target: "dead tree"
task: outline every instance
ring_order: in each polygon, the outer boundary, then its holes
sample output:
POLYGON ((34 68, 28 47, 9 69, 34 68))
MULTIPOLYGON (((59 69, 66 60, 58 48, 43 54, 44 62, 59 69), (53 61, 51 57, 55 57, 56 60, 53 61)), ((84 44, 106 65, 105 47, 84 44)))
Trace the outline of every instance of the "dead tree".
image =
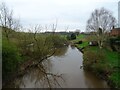
POLYGON ((105 34, 111 30, 114 25, 115 27, 116 21, 115 17, 113 17, 112 13, 108 10, 104 8, 100 8, 102 9, 97 9, 92 13, 90 18, 87 22, 86 30, 90 32, 91 32, 91 31, 96 33, 96 35, 98 42, 100 48, 102 48, 103 44, 103 42, 107 36, 107 34, 105 34))
POLYGON ((3 29, 3 32, 5 32, 5 36, 8 38, 9 38, 9 34, 10 34, 12 30, 18 30, 20 27, 21 26, 19 20, 14 18, 13 15, 13 10, 11 10, 7 7, 5 3, 4 2, 0 4, 0 25, 3 29))

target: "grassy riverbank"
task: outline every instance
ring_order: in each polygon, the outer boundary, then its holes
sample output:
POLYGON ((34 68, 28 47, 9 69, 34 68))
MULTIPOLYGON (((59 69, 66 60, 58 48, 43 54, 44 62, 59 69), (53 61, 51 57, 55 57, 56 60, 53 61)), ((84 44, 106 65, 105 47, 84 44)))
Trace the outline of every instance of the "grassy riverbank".
POLYGON ((84 62, 83 60, 84 68, 85 70, 89 70, 95 73, 95 74, 103 79, 105 79, 111 87, 116 88, 120 88, 120 74, 119 76, 120 70, 120 66, 119 68, 120 61, 118 61, 120 57, 120 54, 117 52, 112 51, 106 48, 102 48, 101 50, 98 46, 89 46, 88 43, 90 38, 93 38, 88 35, 80 34, 76 39, 71 41, 71 42, 75 43, 81 40, 82 41, 84 41, 80 44, 75 44, 76 47, 81 50, 81 48, 85 47, 83 51, 84 51, 84 56, 83 54, 84 62))
POLYGON ((120 70, 119 63, 118 59, 119 60, 118 58, 120 58, 118 53, 116 52, 111 51, 105 48, 101 49, 100 50, 97 46, 91 47, 90 46, 84 49, 84 60, 83 65, 84 63, 84 67, 86 70, 90 70, 95 73, 97 73, 95 74, 106 80, 110 86, 116 88, 120 88, 120 74, 119 76, 120 70))
POLYGON ((71 40, 72 43, 75 43, 81 41, 83 42, 80 44, 75 44, 76 47, 80 49, 88 46, 88 41, 86 40, 87 36, 85 34, 81 34, 75 37, 77 38, 75 40, 71 40))

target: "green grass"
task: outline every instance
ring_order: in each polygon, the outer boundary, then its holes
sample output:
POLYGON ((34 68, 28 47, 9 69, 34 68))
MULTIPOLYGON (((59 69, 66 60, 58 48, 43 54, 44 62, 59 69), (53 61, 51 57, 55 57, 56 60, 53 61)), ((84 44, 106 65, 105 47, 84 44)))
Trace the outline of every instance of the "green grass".
POLYGON ((82 44, 75 44, 78 48, 82 48, 88 46, 88 41, 86 39, 86 35, 82 34, 78 34, 80 35, 76 36, 76 39, 70 41, 73 43, 77 43, 78 41, 82 41, 82 44))
POLYGON ((22 60, 20 56, 20 52, 19 54, 17 47, 12 43, 11 43, 8 41, 4 39, 2 41, 3 46, 2 44, 2 60, 3 58, 2 62, 3 68, 2 67, 3 74, 2 72, 3 76, 3 80, 7 78, 10 78, 8 77, 12 75, 11 74, 17 70, 18 70, 19 64, 22 60))
POLYGON ((118 88, 120 88, 120 77, 119 72, 115 72, 114 74, 113 72, 109 79, 113 82, 115 87, 118 88))
POLYGON ((83 34, 81 34, 76 37, 79 39, 81 39, 85 37, 85 35, 83 34))
POLYGON ((88 42, 83 41, 83 43, 81 44, 77 44, 75 45, 79 48, 82 48, 88 46, 88 42))
POLYGON ((114 66, 118 65, 118 55, 119 57, 118 52, 114 52, 107 49, 106 48, 100 49, 96 46, 91 46, 90 48, 89 46, 89 50, 87 47, 87 51, 88 50, 96 52, 99 52, 100 51, 105 54, 106 60, 108 60, 109 63, 114 66))
MULTIPOLYGON (((87 52, 85 51, 92 51, 96 53, 101 54, 101 53, 104 54, 105 58, 105 61, 107 62, 99 63, 101 65, 106 64, 104 65, 109 65, 107 68, 108 71, 112 71, 110 75, 108 76, 108 80, 110 80, 115 87, 120 88, 120 75, 117 73, 120 73, 120 72, 119 68, 115 68, 118 67, 119 67, 119 62, 118 61, 120 56, 118 52, 114 52, 109 50, 105 48, 100 49, 99 47, 95 46, 90 46, 84 49, 86 50, 83 51, 87 52)), ((104 71, 104 67, 100 67, 102 68, 100 69, 104 71)), ((95 67, 92 69, 94 70, 97 68, 95 67)), ((98 73, 98 70, 96 70, 96 73, 98 73)))
POLYGON ((85 35, 83 34, 81 34, 75 37, 77 38, 74 40, 70 40, 73 42, 77 42, 81 40, 83 41, 85 37, 85 35))
POLYGON ((79 48, 82 48, 88 46, 88 41, 86 41, 86 35, 82 34, 81 34, 77 36, 75 40, 72 40, 73 43, 77 42, 82 40, 83 41, 82 44, 77 44, 75 45, 79 48))
POLYGON ((105 49, 104 52, 106 56, 106 59, 110 61, 108 62, 115 66, 118 65, 118 53, 117 52, 113 52, 109 50, 105 49))
POLYGON ((59 35, 60 37, 65 39, 66 40, 67 40, 66 36, 67 38, 67 35, 59 35))

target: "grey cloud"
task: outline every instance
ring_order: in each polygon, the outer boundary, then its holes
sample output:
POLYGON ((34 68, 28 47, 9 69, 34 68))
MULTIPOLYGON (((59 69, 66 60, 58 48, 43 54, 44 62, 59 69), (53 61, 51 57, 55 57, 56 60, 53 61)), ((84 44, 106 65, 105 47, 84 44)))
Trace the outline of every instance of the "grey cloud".
POLYGON ((30 24, 39 24, 43 25, 47 24, 47 25, 55 23, 56 19, 58 19, 58 29, 64 29, 64 27, 69 25, 71 30, 72 29, 81 28, 83 30, 85 30, 86 22, 90 16, 91 12, 95 10, 94 9, 102 7, 106 7, 104 8, 111 10, 116 18, 117 20, 117 2, 120 0, 114 0, 114 2, 106 0, 106 2, 102 1, 103 2, 95 2, 95 0, 91 0, 94 2, 87 2, 87 0, 83 1, 83 2, 80 0, 5 0, 6 4, 10 7, 13 8, 14 14, 15 12, 15 17, 20 16, 21 22, 23 25, 24 26, 28 26, 30 24))

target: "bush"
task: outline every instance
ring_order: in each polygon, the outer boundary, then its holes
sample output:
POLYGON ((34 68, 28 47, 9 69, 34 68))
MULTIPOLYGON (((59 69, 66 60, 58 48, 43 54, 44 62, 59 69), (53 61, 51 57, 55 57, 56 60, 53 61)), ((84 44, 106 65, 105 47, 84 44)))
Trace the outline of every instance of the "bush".
POLYGON ((67 40, 72 40, 76 39, 76 34, 74 33, 70 34, 72 35, 67 35, 67 40))
POLYGON ((2 45, 3 43, 2 48, 2 69, 3 79, 4 79, 9 76, 12 74, 10 73, 12 73, 18 69, 18 66, 21 59, 17 49, 15 45, 12 44, 6 40, 3 40, 3 41, 2 45))
POLYGON ((76 34, 72 33, 71 36, 71 40, 77 39, 76 38, 76 34))
POLYGON ((111 71, 110 67, 107 62, 105 57, 104 53, 103 53, 99 51, 100 52, 86 51, 84 54, 84 58, 83 56, 84 59, 83 64, 85 68, 86 69, 90 69, 94 71, 92 72, 96 72, 98 74, 107 74, 108 72, 108 75, 111 71))
POLYGON ((109 40, 105 43, 109 43, 108 44, 112 50, 113 51, 118 51, 120 50, 116 48, 119 48, 120 42, 120 37, 119 36, 117 37, 111 37, 107 39, 109 40))
POLYGON ((82 44, 82 41, 79 41, 78 44, 82 44))
POLYGON ((114 88, 119 88, 120 90, 120 75, 119 74, 120 72, 115 72, 117 73, 113 73, 109 78, 111 82, 112 80, 112 83, 109 83, 113 85, 111 86, 117 86, 114 88))
POLYGON ((119 73, 120 73, 118 61, 119 55, 117 53, 113 52, 110 51, 104 48, 102 49, 97 48, 99 47, 87 47, 86 49, 85 47, 84 58, 83 56, 84 60, 83 62, 84 68, 84 69, 89 70, 90 70, 96 74, 97 75, 98 75, 103 78, 107 80, 110 86, 117 88, 120 88, 120 79, 119 75, 120 77, 119 73))
POLYGON ((71 35, 67 35, 66 39, 67 37, 67 40, 71 40, 71 35))
POLYGON ((86 51, 84 54, 84 58, 85 62, 86 60, 92 63, 102 62, 104 59, 105 58, 103 53, 101 53, 97 51, 96 52, 94 51, 86 51))
POLYGON ((58 48, 61 47, 66 43, 66 39, 62 37, 59 36, 59 35, 55 35, 50 37, 51 38, 54 45, 54 47, 58 48))
POLYGON ((84 42, 81 41, 79 41, 74 44, 82 44, 84 42))

